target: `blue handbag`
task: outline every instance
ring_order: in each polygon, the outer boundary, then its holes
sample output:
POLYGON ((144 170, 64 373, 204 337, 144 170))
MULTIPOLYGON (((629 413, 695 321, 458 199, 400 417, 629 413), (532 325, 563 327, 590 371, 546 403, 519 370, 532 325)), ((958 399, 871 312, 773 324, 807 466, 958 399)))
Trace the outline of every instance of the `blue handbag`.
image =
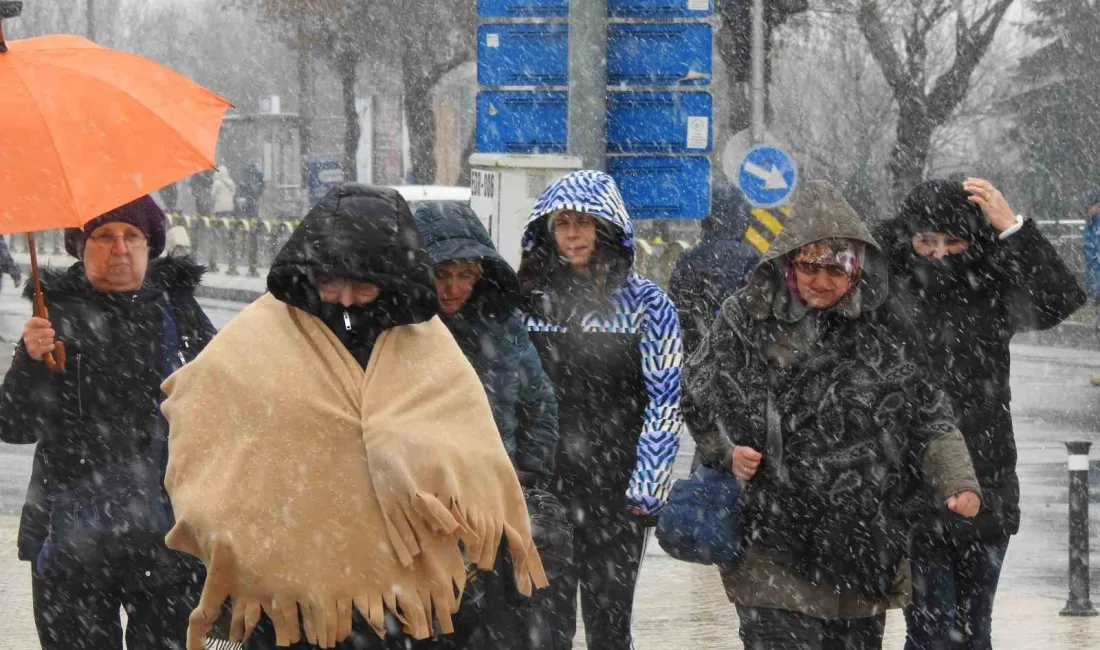
POLYGON ((659 545, 673 558, 687 562, 731 568, 737 564, 741 557, 739 506, 742 482, 730 475, 701 465, 690 478, 676 480, 657 523, 656 535, 659 545))

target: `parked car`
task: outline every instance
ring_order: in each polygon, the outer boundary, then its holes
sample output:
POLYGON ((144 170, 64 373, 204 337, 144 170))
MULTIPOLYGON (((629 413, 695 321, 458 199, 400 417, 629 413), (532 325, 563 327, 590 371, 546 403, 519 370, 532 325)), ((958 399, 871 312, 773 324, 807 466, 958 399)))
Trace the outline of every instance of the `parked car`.
POLYGON ((467 187, 411 185, 393 186, 409 204, 414 212, 420 204, 431 202, 442 201, 454 201, 469 204, 471 197, 471 190, 467 187))

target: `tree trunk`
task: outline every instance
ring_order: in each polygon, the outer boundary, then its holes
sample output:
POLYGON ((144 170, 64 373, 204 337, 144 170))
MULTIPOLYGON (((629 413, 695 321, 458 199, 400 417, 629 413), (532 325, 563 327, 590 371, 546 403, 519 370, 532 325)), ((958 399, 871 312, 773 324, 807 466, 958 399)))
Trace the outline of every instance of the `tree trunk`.
POLYGON ((338 56, 337 69, 342 88, 342 100, 345 123, 343 162, 343 176, 345 181, 356 181, 358 148, 361 132, 355 98, 358 57, 350 52, 338 56))
POLYGON ((306 45, 303 29, 299 23, 298 31, 297 68, 299 114, 299 138, 301 187, 305 189, 308 185, 308 173, 305 159, 312 153, 312 121, 314 100, 312 85, 312 64, 311 53, 306 45))
POLYGON ((922 181, 924 169, 931 146, 932 135, 936 126, 929 117, 923 97, 909 99, 902 102, 899 111, 899 120, 896 132, 897 136, 888 166, 893 183, 893 195, 896 201, 900 201, 911 189, 922 181))
POLYGON ((432 97, 432 87, 418 84, 412 81, 406 76, 404 103, 410 141, 411 183, 429 185, 434 183, 436 170, 435 159, 435 142, 436 130, 434 108, 432 97))

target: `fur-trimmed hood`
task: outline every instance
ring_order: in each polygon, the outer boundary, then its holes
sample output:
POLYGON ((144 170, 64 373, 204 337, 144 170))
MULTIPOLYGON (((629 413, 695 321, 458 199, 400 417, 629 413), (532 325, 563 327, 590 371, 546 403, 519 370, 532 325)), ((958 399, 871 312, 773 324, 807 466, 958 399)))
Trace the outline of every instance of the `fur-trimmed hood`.
MULTIPOLYGON (((200 285, 207 268, 189 256, 158 258, 150 261, 142 288, 136 293, 183 293, 191 296, 200 285)), ((64 269, 54 268, 41 268, 40 279, 42 290, 47 299, 87 293, 95 291, 87 279, 84 268, 82 260, 64 269)), ((32 299, 34 291, 33 282, 27 281, 23 294, 27 299, 32 299)))

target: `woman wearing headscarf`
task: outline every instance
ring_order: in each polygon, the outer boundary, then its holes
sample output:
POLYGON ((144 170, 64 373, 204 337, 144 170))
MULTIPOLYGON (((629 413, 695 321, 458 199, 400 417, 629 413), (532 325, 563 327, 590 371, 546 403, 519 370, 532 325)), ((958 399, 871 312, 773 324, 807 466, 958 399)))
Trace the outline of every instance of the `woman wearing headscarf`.
POLYGON ((983 512, 969 520, 941 507, 932 510, 919 528, 913 543, 914 597, 906 612, 908 650, 929 650, 953 646, 961 638, 961 647, 977 650, 991 647, 991 622, 994 597, 1009 540, 1020 528, 1019 483, 1016 473, 1016 451, 1010 408, 1010 341, 1017 332, 1052 328, 1084 304, 1086 297, 1075 277, 1034 223, 1016 215, 1000 192, 988 181, 973 178, 966 181, 928 180, 915 187, 904 201, 897 217, 882 226, 882 236, 900 303, 919 340, 926 347, 941 386, 946 390, 971 456, 983 492, 983 512))
MULTIPOLYGON (((160 258, 165 244, 165 216, 150 196, 144 196, 65 233, 66 250, 79 261, 63 271, 43 269, 41 284, 50 319, 29 318, 0 392, 0 441, 37 446, 18 536, 19 559, 30 562, 34 613, 41 647, 47 650, 121 650, 182 649, 189 611, 197 604, 201 579, 201 565, 165 547, 163 539, 173 522, 163 486, 168 431, 159 416, 160 384, 178 366, 193 359, 214 335, 214 329, 193 295, 205 271, 188 258, 160 258), (44 356, 58 353, 57 342, 64 342, 67 358, 62 372, 52 372, 44 356), (124 633, 119 613, 121 605, 128 615, 124 633)), ((34 285, 28 285, 26 297, 32 298, 34 285)))
POLYGON ((673 304, 656 285, 633 272, 635 244, 632 224, 614 180, 603 172, 585 170, 568 173, 546 189, 536 203, 526 227, 519 275, 527 302, 527 328, 554 385, 559 407, 559 441, 551 490, 568 509, 574 528, 573 567, 550 585, 556 614, 554 650, 570 649, 576 626, 577 593, 580 589, 588 647, 613 650, 632 648, 631 623, 633 597, 649 519, 659 513, 668 495, 672 465, 683 426, 680 409, 681 334, 673 304))
POLYGON ((191 616, 188 650, 197 650, 227 597, 233 600, 232 639, 247 638, 249 648, 293 647, 382 648, 451 633, 470 565, 491 570, 503 538, 512 559, 517 590, 526 594, 547 583, 531 535, 523 495, 478 377, 440 319, 428 259, 407 203, 393 189, 347 184, 332 189, 307 215, 277 257, 268 277, 269 293, 242 311, 215 339, 200 358, 166 382, 164 412, 171 426, 167 485, 178 523, 168 536, 168 545, 200 557, 209 570, 201 603, 191 616))
POLYGON ((685 368, 685 413, 706 465, 746 481, 740 504, 744 562, 722 571, 727 594, 737 607, 743 644, 753 650, 877 649, 881 646, 886 609, 903 605, 908 592, 907 541, 924 508, 926 485, 947 509, 971 517, 980 509, 979 492, 967 452, 944 395, 929 379, 927 361, 909 339, 890 303, 886 262, 861 220, 832 186, 816 180, 799 189, 785 227, 752 274, 747 287, 727 300, 704 342, 685 368))

